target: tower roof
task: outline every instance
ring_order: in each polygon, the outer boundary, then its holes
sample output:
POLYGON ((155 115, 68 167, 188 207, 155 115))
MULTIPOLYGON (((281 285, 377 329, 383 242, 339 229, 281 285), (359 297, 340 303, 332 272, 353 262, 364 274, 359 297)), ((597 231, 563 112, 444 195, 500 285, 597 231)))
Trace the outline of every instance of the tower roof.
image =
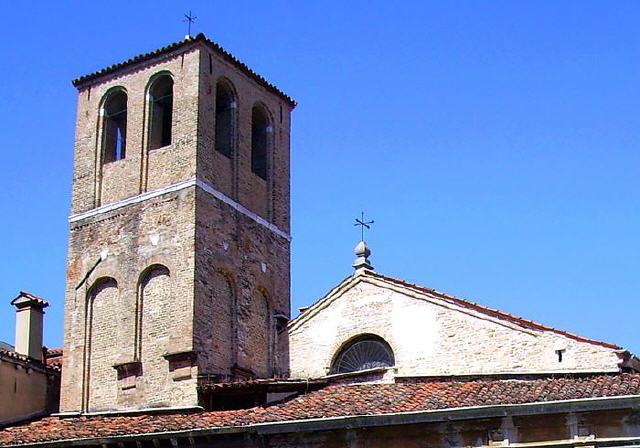
POLYGON ((144 53, 94 72, 77 78, 72 81, 72 84, 79 89, 89 84, 98 79, 134 65, 171 53, 198 45, 203 44, 221 57, 235 66, 242 72, 272 93, 280 97, 287 102, 287 104, 293 108, 297 105, 296 101, 268 81, 215 42, 207 38, 203 33, 200 33, 194 37, 188 36, 185 38, 150 52, 144 53))

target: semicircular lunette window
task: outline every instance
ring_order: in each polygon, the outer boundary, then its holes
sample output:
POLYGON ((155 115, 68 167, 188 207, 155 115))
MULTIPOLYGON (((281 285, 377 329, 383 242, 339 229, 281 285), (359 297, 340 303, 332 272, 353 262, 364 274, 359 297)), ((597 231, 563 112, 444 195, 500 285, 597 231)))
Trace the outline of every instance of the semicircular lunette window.
POLYGON ((346 373, 376 368, 383 367, 391 367, 395 364, 393 352, 387 343, 383 339, 372 337, 364 337, 356 340, 345 347, 336 358, 332 369, 332 373, 346 373))

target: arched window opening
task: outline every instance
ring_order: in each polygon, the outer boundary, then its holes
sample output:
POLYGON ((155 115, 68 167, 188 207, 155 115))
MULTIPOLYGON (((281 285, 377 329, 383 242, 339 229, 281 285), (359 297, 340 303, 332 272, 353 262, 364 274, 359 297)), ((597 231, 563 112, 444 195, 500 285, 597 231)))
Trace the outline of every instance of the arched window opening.
POLYGON ((218 82, 216 87, 215 132, 215 150, 228 157, 231 157, 233 152, 233 140, 234 114, 236 106, 234 96, 230 88, 224 82, 218 82))
POLYGON ((154 82, 149 91, 150 99, 150 115, 149 138, 149 149, 155 149, 170 145, 172 141, 172 126, 173 104, 173 79, 168 75, 164 75, 157 78, 154 82))
POLYGON ((380 337, 373 335, 363 335, 349 342, 339 353, 335 358, 332 368, 332 373, 346 373, 382 367, 392 367, 395 363, 393 352, 390 346, 380 337))
POLYGON ((103 134, 102 138, 103 158, 102 156, 103 163, 107 163, 123 159, 125 158, 126 148, 127 108, 127 94, 123 89, 118 91, 111 93, 105 102, 103 108, 103 134))
POLYGON ((252 172, 261 178, 267 181, 267 161, 269 136, 271 132, 271 127, 267 116, 264 110, 258 106, 254 106, 252 113, 252 127, 251 150, 251 164, 252 172))

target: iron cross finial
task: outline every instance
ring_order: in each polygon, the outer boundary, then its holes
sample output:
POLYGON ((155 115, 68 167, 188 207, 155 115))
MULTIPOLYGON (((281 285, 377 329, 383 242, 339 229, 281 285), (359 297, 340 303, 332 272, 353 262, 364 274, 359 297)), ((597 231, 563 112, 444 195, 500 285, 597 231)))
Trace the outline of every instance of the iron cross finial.
POLYGON ((185 19, 183 21, 188 23, 188 36, 191 36, 191 27, 193 23, 197 20, 197 17, 192 15, 192 13, 190 9, 188 13, 189 14, 184 14, 185 19))
POLYGON ((354 226, 360 226, 361 228, 361 241, 365 241, 364 240, 365 229, 369 230, 374 222, 373 220, 369 221, 365 221, 364 212, 363 210, 361 213, 361 217, 355 219, 355 223, 354 226))

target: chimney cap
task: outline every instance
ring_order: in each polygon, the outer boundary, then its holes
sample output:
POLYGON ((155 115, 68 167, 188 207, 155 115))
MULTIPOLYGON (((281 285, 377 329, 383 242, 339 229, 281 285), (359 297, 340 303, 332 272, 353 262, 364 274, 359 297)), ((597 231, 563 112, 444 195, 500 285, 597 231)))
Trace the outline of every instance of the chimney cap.
POLYGON ((18 296, 11 301, 11 305, 15 306, 16 308, 21 309, 31 307, 35 307, 41 309, 43 309, 49 306, 49 303, 45 300, 30 293, 24 291, 20 291, 18 296))

